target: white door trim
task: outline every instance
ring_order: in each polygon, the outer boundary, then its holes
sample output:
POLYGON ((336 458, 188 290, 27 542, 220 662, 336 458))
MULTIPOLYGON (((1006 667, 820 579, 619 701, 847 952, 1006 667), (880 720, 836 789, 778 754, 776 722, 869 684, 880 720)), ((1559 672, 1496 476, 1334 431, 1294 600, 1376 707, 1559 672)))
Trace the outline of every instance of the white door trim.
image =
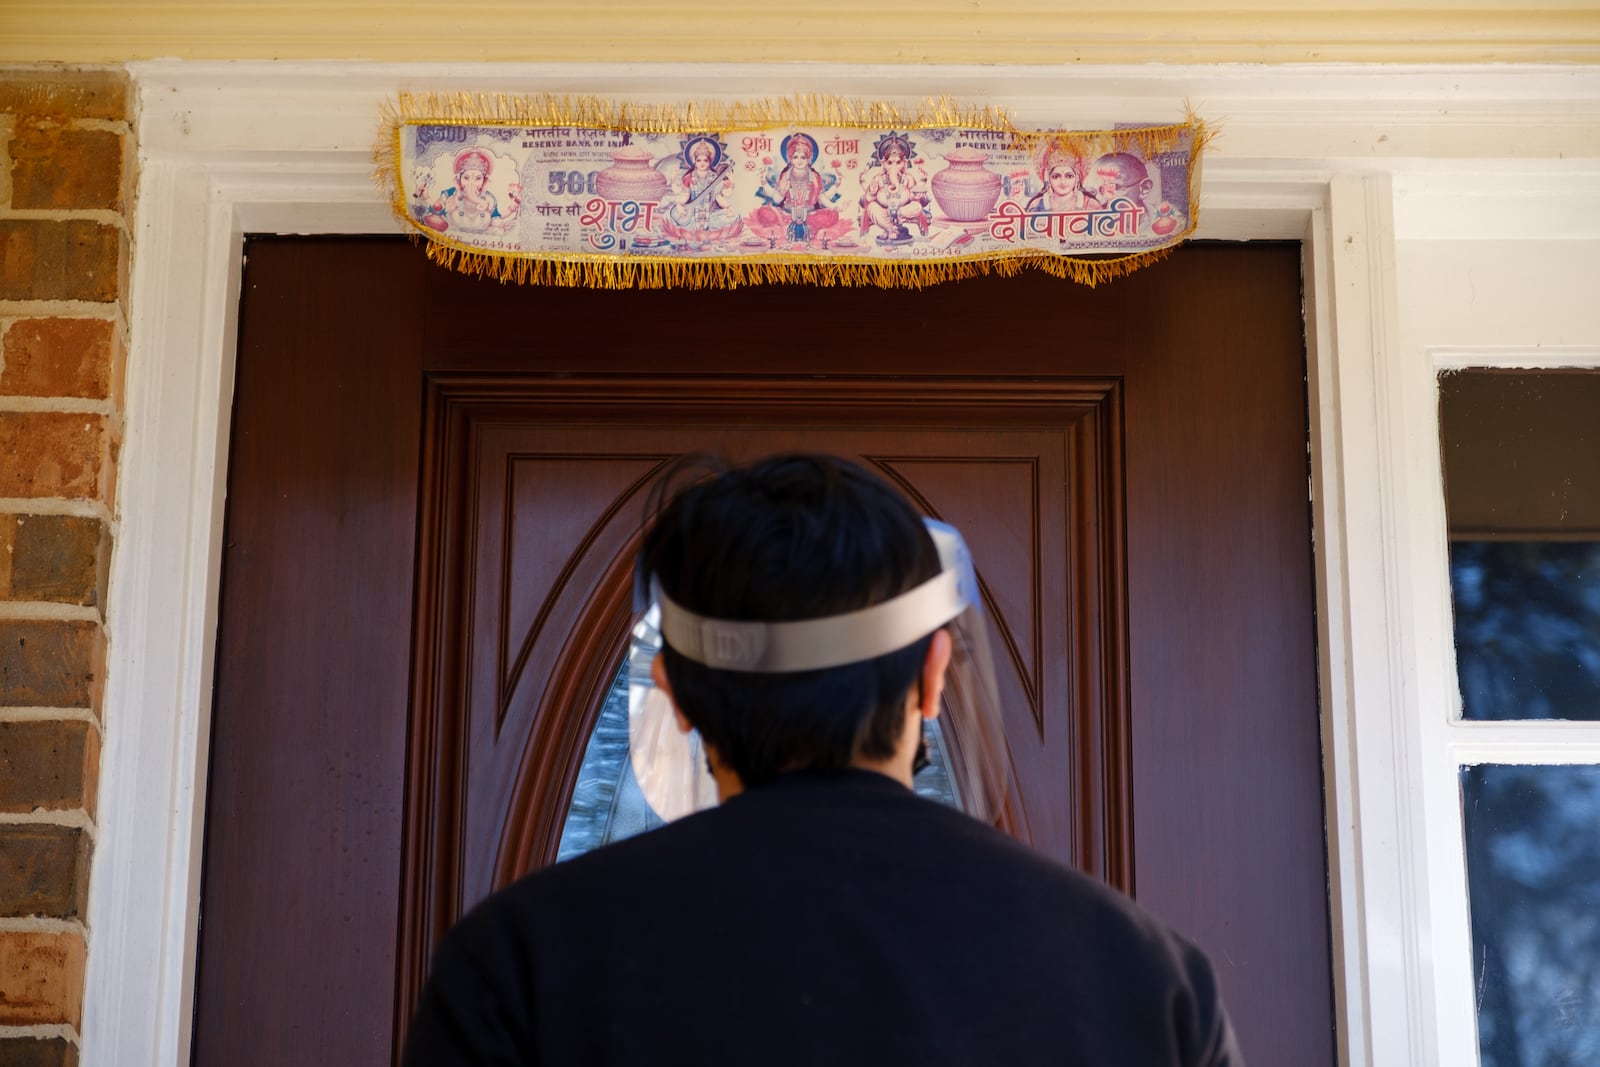
MULTIPOLYGON (((111 638, 83 1036, 85 1065, 188 1063, 193 996, 200 857, 241 253, 244 233, 389 233, 397 228, 369 174, 379 106, 401 88, 574 92, 647 100, 763 97, 813 91, 913 101, 934 93, 1006 107, 1023 126, 1176 119, 1186 100, 1221 127, 1203 173, 1201 237, 1305 241, 1313 478, 1336 995, 1342 1063, 1438 1064, 1441 1028, 1473 1025, 1456 1007, 1436 1005, 1428 901, 1437 879, 1424 844, 1454 830, 1425 820, 1401 499, 1396 493, 1395 293, 1392 175, 1405 172, 1579 182, 1600 152, 1600 78, 1589 68, 1197 67, 925 67, 880 69, 818 65, 416 65, 155 62, 131 66, 139 95, 140 162, 118 532, 107 615, 111 638)), ((1414 229, 1449 228, 1448 212, 1414 213, 1414 229)))

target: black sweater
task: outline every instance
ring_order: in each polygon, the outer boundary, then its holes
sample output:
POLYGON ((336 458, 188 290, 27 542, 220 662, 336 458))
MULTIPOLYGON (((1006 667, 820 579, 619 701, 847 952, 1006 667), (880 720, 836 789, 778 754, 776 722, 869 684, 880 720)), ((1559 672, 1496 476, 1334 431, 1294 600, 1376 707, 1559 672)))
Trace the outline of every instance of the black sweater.
POLYGON ((530 875, 480 904, 446 935, 406 1041, 405 1067, 464 1064, 913 1065, 1094 1065, 1098 1067, 1234 1067, 1241 1064, 1208 960, 1125 898, 878 774, 852 771, 790 774, 706 812, 530 875))

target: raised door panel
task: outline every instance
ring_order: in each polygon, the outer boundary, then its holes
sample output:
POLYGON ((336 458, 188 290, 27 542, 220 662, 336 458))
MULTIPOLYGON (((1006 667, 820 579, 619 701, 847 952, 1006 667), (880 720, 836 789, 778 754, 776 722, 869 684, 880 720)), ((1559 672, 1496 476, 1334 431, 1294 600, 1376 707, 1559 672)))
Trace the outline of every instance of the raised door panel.
MULTIPOLYGON (((448 922, 492 889, 554 858, 585 742, 620 661, 632 619, 631 562, 650 489, 664 467, 679 454, 711 449, 733 462, 785 450, 817 450, 852 456, 894 481, 928 514, 957 523, 970 538, 999 646, 1000 679, 1016 775, 1004 827, 1039 847, 1127 887, 1132 873, 1125 748, 1104 749, 1105 740, 1127 734, 1120 689, 1089 687, 1079 665, 1121 641, 1103 630, 1095 590, 1121 588, 1116 480, 1107 459, 1117 453, 1117 388, 1112 382, 1043 382, 1007 389, 945 384, 922 387, 924 404, 904 405, 906 384, 887 382, 846 391, 824 383, 655 380, 628 384, 570 378, 436 381, 432 469, 447 473, 423 505, 424 542, 440 549, 422 562, 423 601, 411 764, 436 773, 412 778, 407 810, 420 815, 407 845, 409 989, 420 981, 427 948, 448 922)), ((959 743, 962 712, 953 708, 951 726, 959 743)))
POLYGON ((472 521, 464 545, 471 562, 462 591, 470 599, 469 624, 458 631, 468 665, 460 701, 468 717, 463 869, 465 901, 476 899, 492 886, 516 779, 536 724, 536 713, 551 704, 552 665, 570 658, 574 641, 586 638, 584 618, 614 562, 623 555, 643 511, 642 493, 669 456, 592 454, 563 447, 567 432, 495 423, 476 431, 472 521))

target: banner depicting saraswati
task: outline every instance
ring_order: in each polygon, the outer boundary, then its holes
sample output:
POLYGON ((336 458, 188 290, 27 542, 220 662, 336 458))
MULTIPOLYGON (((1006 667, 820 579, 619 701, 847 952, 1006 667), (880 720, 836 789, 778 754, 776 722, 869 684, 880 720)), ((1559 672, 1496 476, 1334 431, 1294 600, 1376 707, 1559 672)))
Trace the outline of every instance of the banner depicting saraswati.
POLYGON ((1195 228, 1196 158, 1206 136, 1199 123, 1120 127, 1104 131, 1027 131, 1012 129, 989 110, 980 123, 864 125, 786 121, 757 126, 749 115, 729 114, 726 124, 664 128, 660 120, 639 124, 409 118, 394 120, 379 161, 402 219, 440 250, 436 257, 497 276, 580 284, 721 284, 797 278, 910 285, 1038 261, 1052 272, 1091 282, 1118 275, 1176 245, 1195 228))

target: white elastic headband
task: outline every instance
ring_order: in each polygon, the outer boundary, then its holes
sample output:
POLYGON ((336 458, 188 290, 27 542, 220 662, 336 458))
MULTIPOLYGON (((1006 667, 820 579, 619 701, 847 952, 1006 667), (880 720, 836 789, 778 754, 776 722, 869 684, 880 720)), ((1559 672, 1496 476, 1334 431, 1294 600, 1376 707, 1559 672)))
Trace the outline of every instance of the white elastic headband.
POLYGON ((651 592, 660 606, 660 630, 664 643, 685 658, 715 669, 763 673, 783 673, 825 669, 876 658, 908 646, 959 616, 971 605, 970 596, 975 585, 966 548, 958 532, 946 524, 924 520, 941 557, 942 572, 913 589, 882 603, 837 616, 781 622, 719 620, 703 617, 673 602, 652 579, 651 592))

